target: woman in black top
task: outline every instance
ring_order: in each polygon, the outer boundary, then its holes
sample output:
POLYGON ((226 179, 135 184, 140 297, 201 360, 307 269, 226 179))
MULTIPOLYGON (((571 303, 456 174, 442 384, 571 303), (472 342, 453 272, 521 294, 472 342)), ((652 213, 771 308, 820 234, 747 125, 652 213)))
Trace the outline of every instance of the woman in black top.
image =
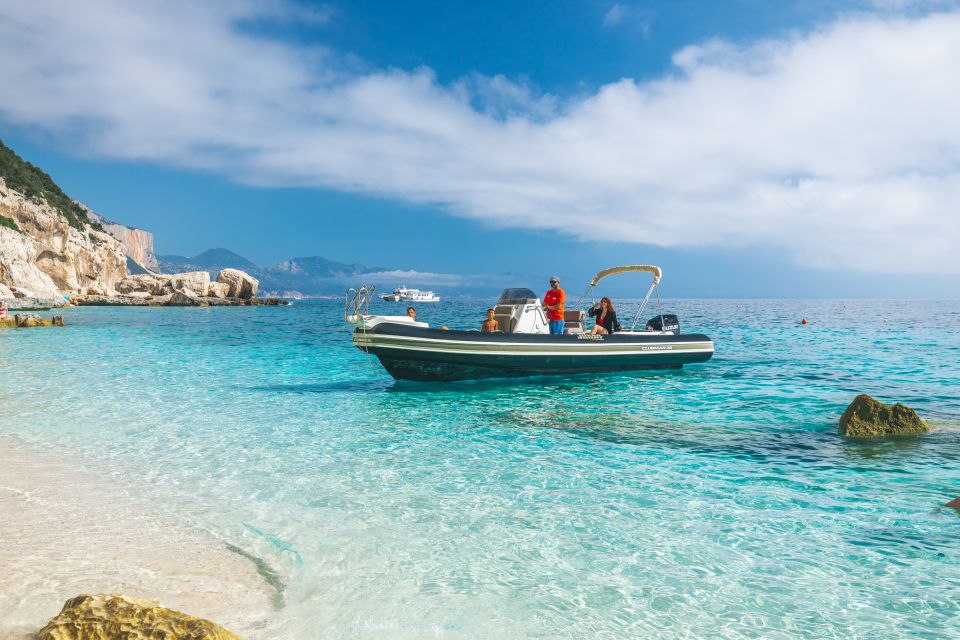
POLYGON ((612 334, 616 329, 617 323, 616 314, 611 301, 609 297, 603 297, 598 304, 593 305, 588 312, 590 316, 595 317, 596 321, 594 328, 589 332, 592 334, 612 334))

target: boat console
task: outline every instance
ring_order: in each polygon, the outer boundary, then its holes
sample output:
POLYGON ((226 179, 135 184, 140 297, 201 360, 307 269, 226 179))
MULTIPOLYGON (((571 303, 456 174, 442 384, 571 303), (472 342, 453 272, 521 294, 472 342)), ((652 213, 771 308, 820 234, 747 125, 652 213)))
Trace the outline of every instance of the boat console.
POLYGON ((508 288, 503 291, 494 308, 495 317, 503 333, 544 334, 549 334, 549 326, 539 298, 533 291, 527 288, 508 288))

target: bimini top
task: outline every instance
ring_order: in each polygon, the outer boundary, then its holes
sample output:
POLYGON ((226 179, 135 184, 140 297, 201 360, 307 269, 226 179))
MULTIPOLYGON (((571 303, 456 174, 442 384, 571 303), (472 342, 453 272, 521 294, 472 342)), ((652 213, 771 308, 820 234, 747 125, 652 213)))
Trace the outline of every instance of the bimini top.
POLYGON ((623 266, 619 266, 606 269, 599 272, 590 283, 591 287, 596 286, 603 278, 620 273, 635 272, 649 272, 653 274, 653 284, 658 284, 662 276, 662 271, 659 266, 651 265, 627 265, 623 266))

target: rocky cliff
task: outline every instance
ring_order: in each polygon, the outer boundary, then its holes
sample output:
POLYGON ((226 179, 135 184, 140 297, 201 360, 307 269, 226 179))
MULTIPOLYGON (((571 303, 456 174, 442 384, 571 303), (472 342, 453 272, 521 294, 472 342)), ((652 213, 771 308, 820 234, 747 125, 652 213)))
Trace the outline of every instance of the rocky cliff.
POLYGON ((95 213, 84 205, 78 203, 86 212, 90 219, 100 223, 104 230, 123 244, 126 255, 142 267, 153 273, 160 273, 160 268, 157 258, 154 252, 154 241, 153 234, 147 231, 107 220, 95 213))
POLYGON ((13 188, 4 177, 0 177, 0 216, 12 220, 16 228, 0 227, 0 285, 0 296, 34 300, 46 304, 63 300, 62 296, 78 293, 112 295, 115 291, 115 285, 127 275, 124 247, 117 239, 73 213, 73 219, 64 214, 62 210, 51 205, 43 195, 30 196, 13 188))

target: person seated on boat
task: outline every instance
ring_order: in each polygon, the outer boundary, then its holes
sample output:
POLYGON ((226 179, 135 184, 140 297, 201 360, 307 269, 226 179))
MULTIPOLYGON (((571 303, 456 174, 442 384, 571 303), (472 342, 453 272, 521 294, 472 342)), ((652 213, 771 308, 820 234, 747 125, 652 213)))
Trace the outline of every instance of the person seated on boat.
POLYGON ((596 335, 605 335, 614 333, 617 328, 617 322, 616 313, 614 309, 610 298, 605 296, 600 301, 598 304, 594 304, 588 311, 589 315, 596 318, 596 322, 594 327, 589 333, 596 335))
POLYGON ((550 334, 564 334, 564 311, 565 293, 560 287, 560 282, 557 276, 550 277, 550 285, 551 289, 544 295, 543 304, 549 323, 549 328, 550 334))
POLYGON ((412 307, 408 307, 406 311, 406 315, 414 321, 418 320, 417 319, 416 315, 417 317, 416 310, 412 307))
POLYGON ((482 323, 481 332, 501 332, 498 321, 494 317, 495 313, 493 308, 486 310, 486 320, 482 323))

